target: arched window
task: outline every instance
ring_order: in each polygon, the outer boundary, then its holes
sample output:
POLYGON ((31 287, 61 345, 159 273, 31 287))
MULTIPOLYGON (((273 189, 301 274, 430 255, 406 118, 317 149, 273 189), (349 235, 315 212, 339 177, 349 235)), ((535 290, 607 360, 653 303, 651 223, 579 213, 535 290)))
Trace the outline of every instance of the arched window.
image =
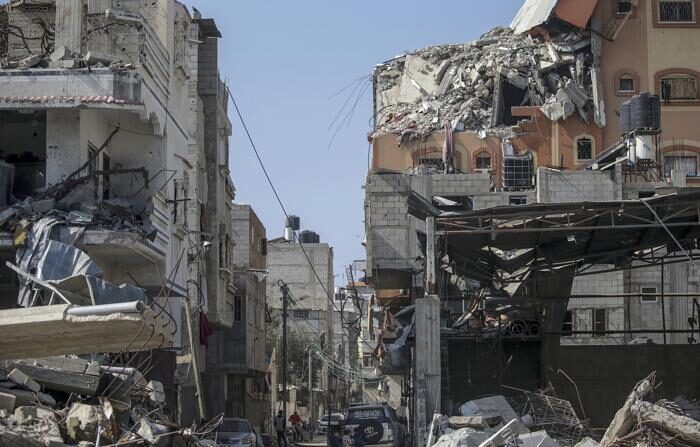
POLYGON ((638 74, 634 71, 630 69, 623 69, 616 72, 614 76, 614 90, 617 96, 632 96, 639 92, 640 82, 638 74))
POLYGON ((574 150, 575 160, 580 162, 583 161, 588 161, 592 160, 595 154, 595 140, 592 136, 588 135, 580 135, 574 139, 574 150))
POLYGON ((486 151, 482 151, 477 154, 475 158, 475 162, 476 170, 481 171, 492 170, 492 161, 491 154, 486 151))

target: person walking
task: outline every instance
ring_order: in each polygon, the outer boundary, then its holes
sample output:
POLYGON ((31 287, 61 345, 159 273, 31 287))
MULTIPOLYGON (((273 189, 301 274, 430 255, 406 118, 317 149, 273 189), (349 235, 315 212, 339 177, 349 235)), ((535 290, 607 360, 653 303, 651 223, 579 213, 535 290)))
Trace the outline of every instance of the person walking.
POLYGON ((286 422, 284 417, 283 410, 279 410, 275 418, 274 423, 275 428, 277 435, 277 443, 278 447, 288 447, 287 441, 285 437, 286 422))
POLYGON ((298 414, 297 411, 293 411, 295 412, 289 417, 289 421, 291 424, 293 429, 294 439, 296 441, 302 440, 301 433, 301 418, 298 414))

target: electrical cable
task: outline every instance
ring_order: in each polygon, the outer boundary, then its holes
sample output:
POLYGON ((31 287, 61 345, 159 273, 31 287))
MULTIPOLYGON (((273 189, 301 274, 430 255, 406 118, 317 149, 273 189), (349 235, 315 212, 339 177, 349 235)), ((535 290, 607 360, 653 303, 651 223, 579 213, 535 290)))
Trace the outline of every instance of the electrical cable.
MULTIPOLYGON (((228 85, 224 84, 225 88, 229 95, 229 98, 234 106, 238 117, 243 127, 245 133, 267 181, 271 189, 286 218, 289 219, 289 215, 273 182, 267 170, 241 112, 228 85)), ((340 310, 334 301, 326 286, 323 282, 318 273, 301 241, 297 238, 298 244, 302 251, 306 260, 318 282, 324 291, 329 301, 335 310, 340 313, 340 310)), ((370 348, 373 348, 369 343, 360 336, 357 337, 370 348)), ((349 324, 341 312, 341 323, 349 324)))

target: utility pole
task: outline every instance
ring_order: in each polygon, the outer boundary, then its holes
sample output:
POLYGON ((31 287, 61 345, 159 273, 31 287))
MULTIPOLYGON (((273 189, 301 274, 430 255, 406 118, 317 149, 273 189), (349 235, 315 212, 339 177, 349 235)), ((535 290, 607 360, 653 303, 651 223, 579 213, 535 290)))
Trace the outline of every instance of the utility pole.
POLYGON ((309 393, 309 425, 313 424, 314 418, 313 393, 313 380, 312 357, 312 349, 310 345, 308 348, 308 371, 309 377, 308 381, 309 393))
POLYGON ((283 417, 286 425, 287 417, 287 409, 288 399, 287 392, 288 368, 287 353, 288 349, 287 334, 287 323, 289 303, 291 298, 289 294, 289 290, 287 285, 282 279, 278 280, 278 285, 282 294, 282 319, 283 323, 282 344, 282 379, 283 413, 283 417))

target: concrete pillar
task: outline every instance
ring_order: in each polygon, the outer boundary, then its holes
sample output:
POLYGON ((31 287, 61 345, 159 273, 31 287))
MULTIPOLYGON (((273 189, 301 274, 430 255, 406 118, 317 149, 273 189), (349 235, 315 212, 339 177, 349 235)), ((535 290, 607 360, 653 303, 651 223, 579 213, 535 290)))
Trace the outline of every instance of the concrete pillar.
POLYGON ((80 131, 80 110, 48 110, 47 115, 46 145, 47 143, 46 180, 47 186, 57 184, 64 180, 66 176, 77 170, 81 164, 80 131))
POLYGON ((83 13, 83 0, 56 0, 55 46, 57 48, 63 46, 75 52, 81 52, 82 27, 83 13))
POLYGON ((441 372, 440 317, 440 302, 436 296, 428 296, 428 297, 416 300, 415 317, 415 401, 414 430, 417 447, 424 447, 426 443, 429 425, 435 412, 440 412, 441 372))

